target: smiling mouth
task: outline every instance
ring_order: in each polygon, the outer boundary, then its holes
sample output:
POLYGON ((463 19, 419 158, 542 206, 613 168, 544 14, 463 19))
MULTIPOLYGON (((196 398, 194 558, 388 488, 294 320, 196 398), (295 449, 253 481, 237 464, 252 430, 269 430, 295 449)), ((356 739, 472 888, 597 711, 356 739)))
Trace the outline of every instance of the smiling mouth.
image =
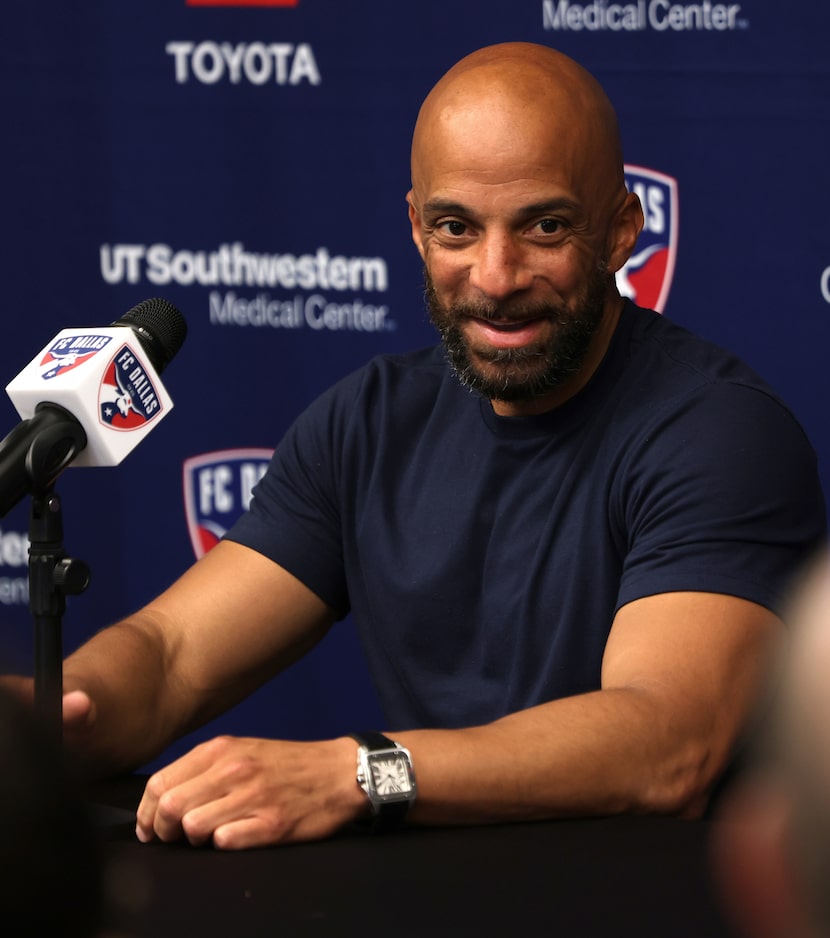
POLYGON ((477 321, 485 327, 497 329, 501 331, 515 332, 541 321, 538 317, 537 318, 518 320, 513 319, 509 320, 499 320, 478 318, 477 321))
POLYGON ((487 316, 476 316, 474 315, 469 317, 470 320, 484 327, 499 329, 507 331, 517 331, 530 326, 534 326, 549 319, 548 316, 541 315, 522 317, 509 317, 499 318, 487 316))
POLYGON ((471 334, 484 341, 486 345, 505 348, 515 348, 531 344, 539 339, 545 322, 545 318, 524 319, 520 320, 512 319, 496 320, 473 317, 468 321, 471 334))

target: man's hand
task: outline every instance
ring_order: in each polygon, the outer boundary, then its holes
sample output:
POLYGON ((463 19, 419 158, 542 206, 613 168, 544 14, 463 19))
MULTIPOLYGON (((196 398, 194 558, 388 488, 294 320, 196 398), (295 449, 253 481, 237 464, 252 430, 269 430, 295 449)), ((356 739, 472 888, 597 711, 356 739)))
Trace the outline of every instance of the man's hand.
POLYGON ((211 842, 219 849, 242 849, 286 842, 322 839, 365 812, 368 802, 356 782, 356 742, 347 738, 311 743, 222 736, 202 744, 150 778, 138 808, 136 834, 140 841, 186 839, 195 846, 211 842))

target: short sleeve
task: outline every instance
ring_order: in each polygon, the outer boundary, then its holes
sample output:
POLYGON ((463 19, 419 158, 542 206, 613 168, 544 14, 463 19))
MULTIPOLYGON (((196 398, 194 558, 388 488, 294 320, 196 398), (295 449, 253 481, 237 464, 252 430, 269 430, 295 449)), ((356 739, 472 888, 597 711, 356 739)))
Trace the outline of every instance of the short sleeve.
POLYGON ((787 602, 789 587, 811 554, 824 544, 826 519, 816 457, 800 426, 781 403, 760 389, 724 382, 710 384, 691 392, 683 403, 657 412, 642 435, 633 441, 615 498, 618 519, 628 542, 617 607, 648 594, 682 590, 721 592, 749 599, 780 613, 787 602))
POLYGON ((266 474, 255 487, 250 508, 233 526, 225 537, 251 548, 273 560, 305 584, 342 618, 350 610, 343 559, 342 536, 337 484, 340 443, 346 414, 343 401, 351 396, 349 382, 341 382, 322 396, 300 415, 277 446, 266 474))

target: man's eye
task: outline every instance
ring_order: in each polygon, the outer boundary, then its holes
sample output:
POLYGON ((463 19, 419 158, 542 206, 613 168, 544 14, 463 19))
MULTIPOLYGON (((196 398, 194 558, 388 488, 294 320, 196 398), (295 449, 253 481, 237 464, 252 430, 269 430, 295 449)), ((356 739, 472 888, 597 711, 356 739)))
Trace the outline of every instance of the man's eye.
POLYGON ((462 222, 455 220, 452 220, 441 223, 438 227, 443 229, 450 235, 456 237, 463 236, 467 230, 467 226, 462 222))
POLYGON ((546 234, 553 234, 558 232, 562 228, 562 223, 555 219, 547 218, 539 221, 539 227, 542 232, 546 234))

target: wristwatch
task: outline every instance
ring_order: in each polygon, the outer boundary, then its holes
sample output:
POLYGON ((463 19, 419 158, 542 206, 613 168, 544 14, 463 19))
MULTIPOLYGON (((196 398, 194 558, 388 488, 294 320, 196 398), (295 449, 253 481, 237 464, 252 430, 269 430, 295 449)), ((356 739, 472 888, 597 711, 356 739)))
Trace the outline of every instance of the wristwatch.
POLYGON ((372 809, 371 830, 378 832, 394 829, 402 823, 410 806, 416 797, 416 782, 410 751, 378 732, 362 732, 350 734, 360 744, 357 753, 357 782, 367 795, 372 809))

